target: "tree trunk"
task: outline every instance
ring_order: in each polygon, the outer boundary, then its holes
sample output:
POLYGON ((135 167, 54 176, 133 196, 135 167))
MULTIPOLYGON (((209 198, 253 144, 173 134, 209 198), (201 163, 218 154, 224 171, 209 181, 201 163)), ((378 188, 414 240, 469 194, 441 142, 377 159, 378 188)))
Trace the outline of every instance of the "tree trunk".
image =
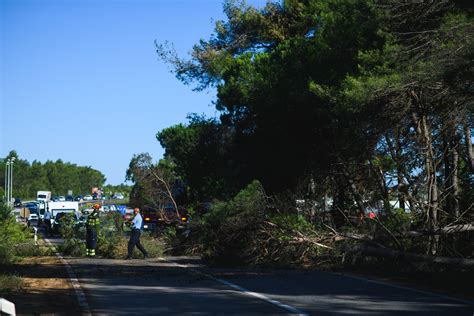
POLYGON ((452 189, 452 200, 451 204, 452 208, 452 214, 456 217, 454 218, 458 219, 460 215, 459 194, 459 173, 458 169, 459 161, 459 155, 456 146, 453 146, 452 151, 452 179, 451 183, 452 189))
MULTIPOLYGON (((433 149, 431 128, 429 126, 426 114, 417 115, 419 114, 413 112, 413 118, 416 125, 417 134, 418 134, 420 142, 420 153, 425 159, 426 186, 427 186, 426 190, 428 195, 426 209, 428 230, 435 231, 438 227, 438 188, 436 174, 436 163, 433 149)), ((426 253, 435 255, 437 252, 439 240, 439 236, 430 236, 429 246, 426 253)))
POLYGON ((466 116, 464 119, 463 126, 465 142, 466 149, 467 155, 467 160, 469 168, 472 174, 473 172, 474 174, 474 155, 472 145, 472 139, 470 127, 468 117, 466 117, 470 114, 466 114, 466 116))
POLYGON ((396 165, 397 175, 397 193, 398 197, 399 207, 405 210, 406 201, 407 193, 407 185, 405 184, 404 177, 405 175, 403 167, 402 151, 401 136, 400 130, 397 125, 394 129, 394 140, 395 146, 391 140, 389 135, 385 135, 386 142, 393 161, 394 161, 396 165))
POLYGON ((459 174, 458 170, 459 160, 458 148, 459 142, 456 130, 458 124, 457 115, 451 115, 448 119, 446 131, 443 133, 444 145, 446 149, 446 153, 443 158, 444 164, 446 204, 446 211, 457 219, 459 216, 459 174))
POLYGON ((365 211, 365 206, 363 201, 359 193, 356 185, 349 173, 346 166, 342 163, 342 168, 344 176, 349 185, 349 188, 354 199, 357 205, 357 207, 361 216, 364 216, 366 212, 365 211))
POLYGON ((401 138, 401 136, 399 128, 397 126, 395 134, 395 152, 397 160, 397 187, 399 203, 399 207, 404 210, 405 210, 405 194, 406 186, 404 182, 404 174, 402 162, 402 148, 400 136, 401 138))

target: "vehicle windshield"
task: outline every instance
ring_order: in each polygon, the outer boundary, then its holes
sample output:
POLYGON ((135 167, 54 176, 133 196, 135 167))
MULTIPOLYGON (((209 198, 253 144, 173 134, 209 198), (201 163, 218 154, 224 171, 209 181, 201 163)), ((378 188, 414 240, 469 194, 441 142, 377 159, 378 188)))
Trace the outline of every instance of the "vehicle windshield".
POLYGON ((37 196, 39 197, 37 198, 45 198, 48 196, 41 194, 37 196))
POLYGON ((62 213, 73 213, 76 211, 73 209, 61 209, 57 210, 53 209, 52 211, 51 209, 52 216, 55 217, 56 215, 60 215, 62 213))

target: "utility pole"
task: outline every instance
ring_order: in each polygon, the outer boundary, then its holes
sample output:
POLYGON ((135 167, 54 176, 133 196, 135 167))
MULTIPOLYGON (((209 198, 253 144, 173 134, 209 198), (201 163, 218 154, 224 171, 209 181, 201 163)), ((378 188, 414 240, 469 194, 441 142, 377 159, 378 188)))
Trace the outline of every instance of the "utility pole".
POLYGON ((5 169, 4 186, 4 192, 3 201, 6 202, 7 196, 7 168, 8 164, 7 166, 7 161, 5 161, 5 169))
POLYGON ((11 207, 13 207, 13 196, 12 191, 13 193, 13 165, 16 158, 14 157, 12 157, 11 160, 10 173, 11 171, 10 180, 10 197, 9 202, 11 207))
POLYGON ((8 207, 9 203, 9 199, 10 193, 9 194, 10 187, 10 183, 9 179, 10 175, 10 159, 7 159, 6 163, 5 174, 6 175, 5 180, 5 198, 4 200, 8 207))

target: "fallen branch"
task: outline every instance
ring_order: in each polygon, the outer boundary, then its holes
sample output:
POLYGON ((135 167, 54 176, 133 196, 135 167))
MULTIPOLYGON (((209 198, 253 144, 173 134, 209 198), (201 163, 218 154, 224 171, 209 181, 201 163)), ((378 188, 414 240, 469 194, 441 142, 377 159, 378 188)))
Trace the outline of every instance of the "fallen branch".
MULTIPOLYGON (((459 233, 463 232, 474 231, 474 224, 471 223, 469 224, 451 225, 440 228, 434 231, 427 231, 429 230, 421 231, 409 231, 398 234, 393 234, 393 236, 401 238, 408 237, 415 237, 428 236, 443 235, 459 233)), ((352 239, 362 241, 373 241, 374 237, 366 234, 342 233, 336 232, 335 233, 334 241, 339 241, 348 239, 352 239)))
POLYGON ((304 242, 308 242, 317 246, 324 248, 333 250, 334 248, 323 244, 318 242, 311 238, 307 237, 293 237, 293 239, 294 241, 303 243, 304 242))
POLYGON ((401 237, 409 237, 426 236, 443 235, 459 233, 463 232, 474 231, 474 224, 470 223, 471 224, 466 224, 454 225, 446 226, 434 231, 409 231, 399 235, 401 237))

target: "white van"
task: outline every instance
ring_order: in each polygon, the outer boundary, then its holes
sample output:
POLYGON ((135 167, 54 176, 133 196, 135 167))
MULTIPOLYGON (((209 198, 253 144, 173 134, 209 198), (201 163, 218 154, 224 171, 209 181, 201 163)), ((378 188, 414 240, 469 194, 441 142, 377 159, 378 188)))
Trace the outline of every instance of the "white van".
POLYGON ((51 202, 47 203, 47 208, 50 212, 51 213, 51 217, 54 218, 60 213, 76 213, 76 215, 79 211, 79 202, 75 201, 71 202, 72 201, 60 202, 55 202, 49 201, 51 202))
POLYGON ((37 201, 42 201, 47 202, 51 200, 51 192, 49 191, 37 191, 37 201))

